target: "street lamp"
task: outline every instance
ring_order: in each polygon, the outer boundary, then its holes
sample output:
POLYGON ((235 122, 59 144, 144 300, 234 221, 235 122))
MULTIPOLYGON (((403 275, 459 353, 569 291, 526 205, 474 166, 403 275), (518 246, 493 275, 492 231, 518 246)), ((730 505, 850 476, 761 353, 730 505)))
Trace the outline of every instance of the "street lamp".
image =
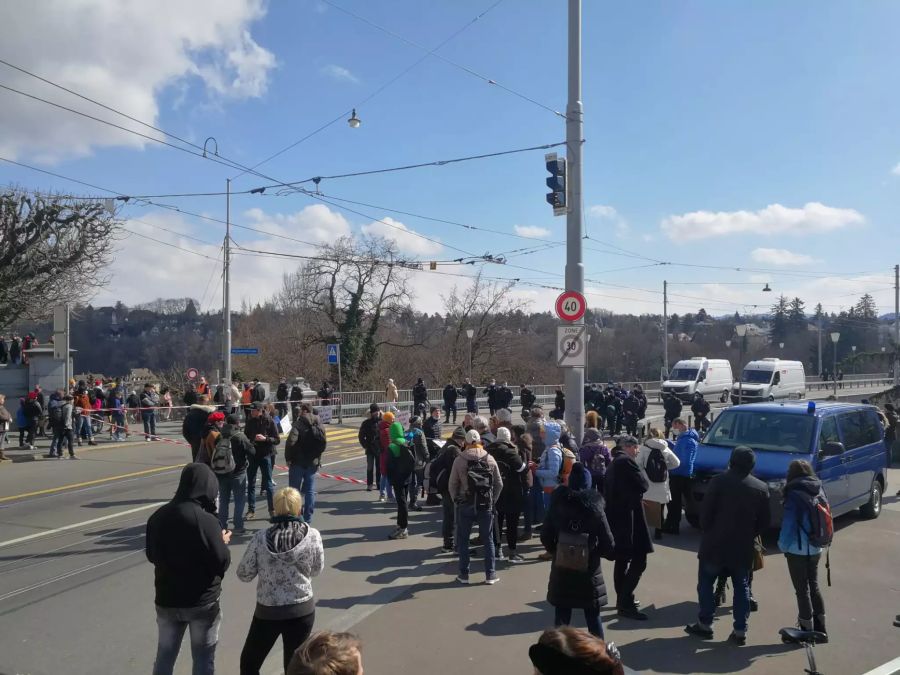
POLYGON ((840 332, 833 332, 829 334, 833 344, 833 369, 832 373, 833 383, 833 393, 836 398, 837 392, 837 372, 836 363, 837 345, 840 338, 840 332))
POLYGON ((728 338, 725 342, 726 348, 730 348, 732 343, 733 342, 729 339, 728 338))
POLYGON ((856 371, 856 365, 855 356, 857 348, 856 345, 852 345, 851 347, 853 358, 852 362, 853 372, 855 375, 856 371))
POLYGON ((784 344, 784 342, 780 342, 779 345, 780 349, 783 349, 784 347, 785 342, 784 344))
POLYGON ((470 382, 472 377, 472 348, 474 333, 474 329, 467 329, 466 333, 469 340, 469 363, 468 374, 470 382))
POLYGON ((351 117, 347 121, 351 128, 357 128, 361 125, 361 121, 356 112, 355 107, 352 111, 351 117))
POLYGON ((739 406, 742 402, 742 393, 743 389, 742 376, 743 362, 745 346, 745 339, 748 327, 747 324, 740 324, 735 326, 735 331, 740 340, 739 346, 740 350, 739 363, 740 374, 738 381, 739 392, 738 401, 739 406))

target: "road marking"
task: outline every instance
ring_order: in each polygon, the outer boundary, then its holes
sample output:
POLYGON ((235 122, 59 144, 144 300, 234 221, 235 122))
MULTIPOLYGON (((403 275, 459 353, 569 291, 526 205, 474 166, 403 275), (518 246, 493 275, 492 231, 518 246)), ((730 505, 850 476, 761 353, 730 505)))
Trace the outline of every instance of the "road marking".
POLYGON ((106 478, 98 479, 30 492, 0 498, 0 503, 3 503, 30 497, 48 494, 100 484, 116 480, 152 474, 179 468, 185 466, 185 464, 179 464, 168 466, 154 468, 110 477, 106 478))
POLYGON ((2 548, 66 531, 76 529, 128 515, 153 508, 157 508, 169 502, 161 501, 144 505, 120 512, 56 528, 27 535, 13 539, 0 542, 0 548, 2 548))

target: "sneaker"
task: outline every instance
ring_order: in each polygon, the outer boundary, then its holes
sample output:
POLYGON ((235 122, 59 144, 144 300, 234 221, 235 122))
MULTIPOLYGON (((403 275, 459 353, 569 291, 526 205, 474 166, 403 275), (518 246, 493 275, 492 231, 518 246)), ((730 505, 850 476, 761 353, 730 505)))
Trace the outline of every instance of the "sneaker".
POLYGON ((459 575, 456 577, 456 581, 461 584, 467 585, 470 583, 469 578, 470 577, 466 576, 459 575))
POLYGON ((693 623, 684 627, 685 632, 691 635, 694 635, 703 639, 712 639, 714 634, 712 628, 698 623, 693 623))
MULTIPOLYGON (((74 454, 72 454, 68 456, 70 460, 75 460, 80 459, 74 454)), ((60 457, 61 459, 61 454, 60 457)))
POLYGON ((407 539, 408 537, 408 528, 397 528, 389 537, 390 540, 407 539))
POLYGON ((492 574, 492 575, 487 576, 485 582, 488 585, 492 585, 496 584, 499 580, 499 578, 496 574, 492 574))
POLYGON ((414 511, 420 512, 423 511, 423 507, 417 503, 415 503, 410 505, 410 509, 414 511))
POLYGON ((759 605, 757 601, 754 597, 751 596, 749 600, 750 612, 754 612, 758 611, 759 607, 759 605))
POLYGON ((628 608, 621 608, 617 609, 617 615, 622 618, 626 618, 639 621, 647 621, 649 617, 645 613, 640 611, 632 606, 628 608))
POLYGON ((508 558, 508 561, 512 564, 520 564, 525 562, 525 558, 521 555, 516 553, 511 553, 508 558))
POLYGON ((440 552, 443 554, 451 554, 455 553, 455 549, 451 546, 443 546, 440 552))
POLYGON ((370 492, 374 489, 372 485, 368 485, 366 489, 367 492, 370 492))
POLYGON ((255 512, 253 511, 248 511, 248 512, 245 516, 245 520, 253 520, 255 517, 255 512))
POLYGON ((152 440, 148 437, 145 437, 145 442, 149 442, 152 440))
POLYGON ((499 548, 495 550, 495 560, 504 562, 508 560, 504 553, 503 554, 502 548, 499 548))
POLYGON ((386 498, 385 495, 380 495, 377 501, 380 503, 382 503, 386 502, 386 498))
POLYGON ((746 645, 746 634, 732 631, 727 640, 735 645, 742 646, 746 645))

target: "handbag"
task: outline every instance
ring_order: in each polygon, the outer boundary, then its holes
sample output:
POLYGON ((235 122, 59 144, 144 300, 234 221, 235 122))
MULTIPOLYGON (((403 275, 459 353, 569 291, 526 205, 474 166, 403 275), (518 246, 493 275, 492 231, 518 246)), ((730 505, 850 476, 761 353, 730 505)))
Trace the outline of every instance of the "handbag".
POLYGON ((590 538, 588 533, 580 532, 581 523, 570 523, 570 530, 560 532, 552 565, 562 569, 578 572, 587 572, 589 566, 590 538))
POLYGON ((752 570, 753 572, 763 569, 765 562, 765 550, 761 537, 757 536, 754 540, 753 545, 754 549, 753 553, 752 570))

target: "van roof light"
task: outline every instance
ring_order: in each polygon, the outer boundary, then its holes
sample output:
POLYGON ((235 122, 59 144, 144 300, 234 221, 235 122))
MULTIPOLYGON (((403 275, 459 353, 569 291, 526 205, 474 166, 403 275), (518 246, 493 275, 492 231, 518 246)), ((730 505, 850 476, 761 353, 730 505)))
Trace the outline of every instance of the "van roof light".
POLYGON ((811 400, 810 400, 807 405, 807 413, 810 414, 815 414, 816 410, 816 405, 815 401, 811 400))

